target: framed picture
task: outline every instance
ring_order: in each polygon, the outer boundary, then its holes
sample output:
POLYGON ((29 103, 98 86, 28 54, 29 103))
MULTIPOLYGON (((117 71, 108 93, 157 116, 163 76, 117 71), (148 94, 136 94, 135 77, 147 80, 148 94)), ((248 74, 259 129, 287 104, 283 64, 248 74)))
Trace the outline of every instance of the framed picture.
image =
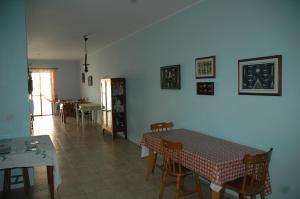
POLYGON ((88 76, 88 86, 93 86, 93 78, 90 74, 90 76, 88 76))
POLYGON ((282 55, 276 55, 274 56, 262 57, 247 59, 238 60, 238 95, 270 95, 281 96, 281 90, 282 68, 282 55))
POLYGON ((85 83, 85 73, 82 73, 82 83, 85 83))
POLYGON ((214 82, 197 82, 197 95, 214 95, 214 82))
POLYGON ((207 57, 197 58, 195 60, 195 73, 196 79, 207 78, 215 78, 215 74, 216 58, 215 56, 211 56, 207 57))
POLYGON ((160 68, 161 84, 161 89, 179 89, 181 88, 180 71, 180 65, 172 65, 170 66, 165 66, 160 68))

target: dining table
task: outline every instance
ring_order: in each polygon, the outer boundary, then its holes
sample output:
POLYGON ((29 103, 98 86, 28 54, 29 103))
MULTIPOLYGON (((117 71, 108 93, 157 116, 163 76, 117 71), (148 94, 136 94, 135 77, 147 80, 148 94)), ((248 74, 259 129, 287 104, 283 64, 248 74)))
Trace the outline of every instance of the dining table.
MULTIPOLYGON (((153 174, 156 156, 161 153, 160 148, 162 139, 182 143, 183 147, 180 157, 181 164, 185 167, 193 171, 203 178, 210 182, 211 194, 211 199, 220 199, 220 192, 224 183, 234 180, 244 175, 245 167, 242 160, 245 154, 255 155, 253 154, 265 153, 265 151, 226 140, 198 132, 186 129, 176 129, 162 132, 152 132, 144 133, 140 143, 142 147, 141 156, 144 157, 148 157, 147 165, 146 182, 153 174)), ((271 193, 271 188, 270 177, 269 174, 265 183, 265 194, 267 195, 271 193)))
POLYGON ((79 103, 76 108, 76 120, 78 124, 79 118, 79 112, 81 112, 81 120, 82 126, 83 126, 85 122, 84 113, 87 112, 91 112, 92 116, 92 121, 97 122, 97 119, 98 111, 102 110, 101 109, 101 105, 100 104, 92 103, 79 103))
POLYGON ((24 168, 42 166, 46 166, 48 182, 50 191, 51 199, 54 199, 54 192, 58 187, 61 183, 61 178, 59 170, 58 162, 55 149, 49 135, 41 135, 39 136, 33 136, 14 138, 4 139, 0 139, 0 168, 1 170, 17 168, 24 168))

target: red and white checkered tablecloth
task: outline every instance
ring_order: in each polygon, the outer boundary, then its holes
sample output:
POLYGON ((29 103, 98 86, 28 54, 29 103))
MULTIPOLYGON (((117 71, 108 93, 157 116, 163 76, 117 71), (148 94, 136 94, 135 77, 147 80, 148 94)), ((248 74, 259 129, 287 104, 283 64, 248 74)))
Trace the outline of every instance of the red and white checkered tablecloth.
MULTIPOLYGON (((249 154, 253 155, 259 153, 265 153, 263 151, 253 148, 228 141, 218 138, 184 129, 177 129, 172 131, 144 133, 140 144, 147 147, 150 149, 159 153, 161 139, 181 142, 183 145, 181 156, 182 165, 189 169, 194 171, 203 177, 207 179, 212 183, 222 186, 222 184, 240 177, 244 175, 244 164, 241 162, 245 154, 249 154)), ((267 195, 271 193, 270 177, 267 178, 265 194, 267 195)))

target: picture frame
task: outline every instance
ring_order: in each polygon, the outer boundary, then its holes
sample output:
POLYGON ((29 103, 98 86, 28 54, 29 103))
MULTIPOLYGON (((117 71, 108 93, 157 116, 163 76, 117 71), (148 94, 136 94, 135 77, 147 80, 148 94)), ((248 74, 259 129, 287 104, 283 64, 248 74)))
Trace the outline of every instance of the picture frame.
POLYGON ((197 95, 214 95, 214 82, 197 82, 196 89, 197 87, 197 95))
POLYGON ((259 57, 255 58, 245 59, 238 60, 238 95, 261 95, 282 96, 282 55, 275 55, 273 56, 259 57))
POLYGON ((88 76, 88 86, 93 86, 93 78, 90 74, 90 76, 88 76))
POLYGON ((81 75, 82 79, 82 83, 85 83, 85 73, 82 73, 82 77, 81 75))
POLYGON ((181 80, 180 69, 180 65, 171 65, 169 66, 164 66, 160 68, 161 85, 161 89, 181 89, 181 80))
POLYGON ((215 78, 216 74, 216 56, 207 56, 209 57, 196 58, 195 61, 195 75, 196 79, 209 78, 215 78))

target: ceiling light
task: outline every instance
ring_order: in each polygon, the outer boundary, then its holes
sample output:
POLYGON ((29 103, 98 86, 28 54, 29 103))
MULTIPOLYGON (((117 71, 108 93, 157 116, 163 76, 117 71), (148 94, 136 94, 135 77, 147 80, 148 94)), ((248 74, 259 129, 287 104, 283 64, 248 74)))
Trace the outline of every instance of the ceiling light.
POLYGON ((88 39, 88 35, 84 35, 83 38, 84 38, 85 46, 85 58, 83 66, 84 64, 84 71, 87 72, 88 72, 88 65, 89 65, 91 64, 87 64, 87 49, 86 44, 88 39))

